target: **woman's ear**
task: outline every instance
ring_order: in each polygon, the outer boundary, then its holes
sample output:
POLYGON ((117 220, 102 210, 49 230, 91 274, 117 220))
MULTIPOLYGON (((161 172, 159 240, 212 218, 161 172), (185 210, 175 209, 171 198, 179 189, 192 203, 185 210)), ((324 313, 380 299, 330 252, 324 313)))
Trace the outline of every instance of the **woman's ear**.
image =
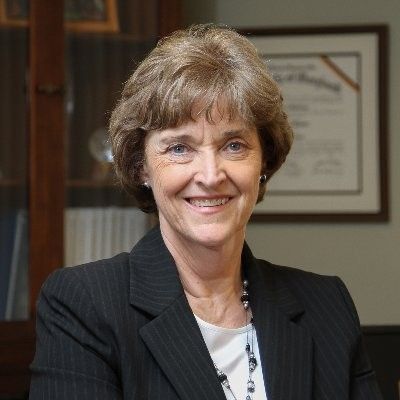
POLYGON ((266 174, 267 168, 267 163, 265 159, 263 158, 265 157, 263 157, 261 169, 260 174, 260 176, 266 174))

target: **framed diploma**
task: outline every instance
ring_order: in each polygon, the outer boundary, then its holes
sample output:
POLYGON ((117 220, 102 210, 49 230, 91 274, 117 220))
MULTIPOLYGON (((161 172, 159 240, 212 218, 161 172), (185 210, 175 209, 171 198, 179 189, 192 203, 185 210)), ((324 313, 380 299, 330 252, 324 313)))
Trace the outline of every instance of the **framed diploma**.
POLYGON ((388 217, 386 106, 387 92, 387 26, 356 26, 346 27, 241 30, 256 46, 274 78, 281 86, 285 107, 295 133, 293 146, 284 165, 269 181, 265 198, 255 209, 252 220, 271 221, 386 221, 388 217))

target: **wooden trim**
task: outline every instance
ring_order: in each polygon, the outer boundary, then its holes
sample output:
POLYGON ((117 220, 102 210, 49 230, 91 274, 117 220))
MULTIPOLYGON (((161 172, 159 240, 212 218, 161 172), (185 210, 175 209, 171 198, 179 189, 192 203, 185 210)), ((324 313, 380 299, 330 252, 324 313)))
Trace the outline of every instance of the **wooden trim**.
POLYGON ((29 365, 33 359, 35 343, 34 328, 34 323, 31 321, 16 321, 8 322, 0 321, 0 396, 20 396, 28 392, 30 379, 29 365))
POLYGON ((258 27, 240 28, 236 30, 243 35, 258 35, 281 36, 298 34, 299 35, 327 34, 344 33, 361 33, 373 31, 378 32, 387 31, 387 26, 380 24, 369 24, 365 25, 345 25, 323 26, 292 26, 280 28, 268 28, 258 27))
POLYGON ((364 335, 388 335, 386 334, 400 335, 400 325, 370 325, 366 326, 362 326, 362 331, 364 335))
POLYGON ((63 98, 64 76, 64 35, 62 2, 50 0, 39 0, 30 2, 30 76, 29 89, 30 111, 30 144, 29 148, 30 176, 29 186, 30 238, 29 244, 30 272, 30 308, 32 317, 35 312, 35 303, 43 282, 51 271, 61 266, 63 261, 63 218, 65 197, 64 144, 64 109, 63 98))
POLYGON ((381 221, 389 221, 390 217, 389 200, 389 192, 390 188, 389 183, 389 158, 388 145, 389 141, 388 134, 389 109, 388 102, 388 92, 389 63, 390 63, 388 50, 389 42, 389 31, 387 26, 374 26, 377 32, 379 32, 378 38, 379 42, 379 59, 378 59, 380 75, 379 90, 379 109, 380 155, 380 169, 381 195, 380 199, 381 203, 381 221))

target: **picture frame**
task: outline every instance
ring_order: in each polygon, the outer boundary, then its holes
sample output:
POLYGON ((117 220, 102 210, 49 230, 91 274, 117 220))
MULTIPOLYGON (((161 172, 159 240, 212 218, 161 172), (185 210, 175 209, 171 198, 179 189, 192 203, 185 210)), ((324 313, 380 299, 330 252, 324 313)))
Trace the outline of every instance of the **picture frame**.
POLYGON ((244 29, 238 30, 254 44, 265 61, 272 75, 281 87, 286 112, 294 130, 294 142, 286 161, 282 167, 267 184, 267 192, 263 201, 257 205, 253 213, 252 221, 273 222, 321 221, 332 222, 354 222, 387 221, 389 217, 388 207, 387 136, 387 80, 388 76, 387 47, 388 29, 386 25, 370 25, 366 26, 343 26, 273 29, 244 29))
MULTIPOLYGON (((75 0, 64 0, 65 29, 69 31, 82 32, 90 32, 107 33, 118 32, 119 29, 116 0, 87 0, 83 1, 75 0)), ((28 18, 29 0, 0 0, 0 25, 10 27, 27 27, 29 23, 28 18)))

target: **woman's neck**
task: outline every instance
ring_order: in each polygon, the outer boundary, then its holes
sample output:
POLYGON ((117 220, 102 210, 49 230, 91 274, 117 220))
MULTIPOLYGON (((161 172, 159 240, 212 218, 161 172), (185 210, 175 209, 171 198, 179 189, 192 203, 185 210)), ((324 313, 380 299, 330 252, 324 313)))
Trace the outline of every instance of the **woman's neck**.
POLYGON ((244 239, 244 234, 234 236, 220 246, 208 247, 185 239, 160 227, 165 244, 175 260, 178 271, 186 296, 194 314, 208 322, 220 326, 234 328, 245 325, 243 309, 240 299, 242 288, 241 265, 241 256, 244 239))

